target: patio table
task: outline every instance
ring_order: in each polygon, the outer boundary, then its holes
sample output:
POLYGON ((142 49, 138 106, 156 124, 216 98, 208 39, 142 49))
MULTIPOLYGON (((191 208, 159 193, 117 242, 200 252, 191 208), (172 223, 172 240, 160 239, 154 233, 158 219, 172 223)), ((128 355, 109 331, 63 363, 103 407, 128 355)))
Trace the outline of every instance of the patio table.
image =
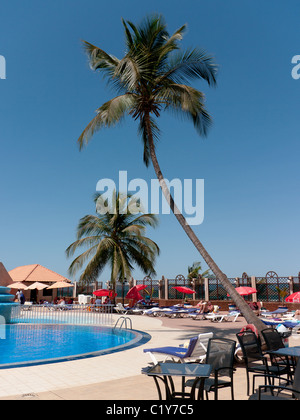
POLYGON ((292 347, 289 347, 281 348, 277 350, 271 350, 267 352, 271 354, 280 357, 285 357, 286 359, 287 366, 289 366, 290 372, 293 373, 293 370, 297 364, 295 359, 296 359, 300 358, 300 346, 296 346, 292 347))
POLYGON ((279 349, 275 351, 269 351, 270 353, 275 354, 281 356, 291 357, 295 357, 299 358, 300 356, 300 346, 295 346, 293 347, 288 347, 279 349))
POLYGON ((155 366, 142 369, 142 373, 148 376, 152 376, 155 382, 160 400, 163 399, 159 381, 161 381, 165 388, 166 400, 172 400, 178 398, 185 398, 195 400, 196 394, 196 390, 199 383, 198 399, 203 399, 203 391, 205 379, 209 377, 212 370, 212 366, 207 364, 191 363, 183 363, 165 362, 163 363, 159 363, 155 366), (189 377, 194 378, 194 382, 190 392, 185 392, 184 384, 185 382, 185 377, 189 377), (182 388, 181 392, 175 391, 175 386, 172 377, 182 377, 182 388))

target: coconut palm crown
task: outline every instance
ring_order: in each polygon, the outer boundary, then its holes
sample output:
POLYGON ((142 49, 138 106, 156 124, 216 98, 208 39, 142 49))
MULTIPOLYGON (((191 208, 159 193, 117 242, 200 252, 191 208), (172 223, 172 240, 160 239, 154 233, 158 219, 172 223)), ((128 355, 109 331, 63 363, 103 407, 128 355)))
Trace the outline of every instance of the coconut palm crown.
POLYGON ((69 268, 70 275, 74 275, 85 266, 80 277, 80 283, 85 284, 96 281, 98 277, 108 264, 111 270, 111 281, 114 285, 117 279, 131 278, 132 272, 135 266, 139 267, 146 275, 150 275, 156 274, 154 268, 157 255, 159 255, 159 246, 153 241, 144 235, 147 226, 156 227, 158 223, 157 216, 150 214, 133 214, 130 210, 134 203, 132 203, 133 198, 114 192, 113 197, 112 204, 107 205, 99 193, 95 195, 96 211, 97 215, 87 215, 80 219, 77 230, 77 240, 67 248, 66 253, 68 257, 72 256, 79 248, 86 248, 85 251, 74 259, 69 268), (100 211, 104 207, 106 211, 100 211))
POLYGON ((103 127, 109 127, 116 124, 126 115, 130 115, 139 121, 139 129, 144 145, 144 162, 148 167, 150 158, 150 150, 148 124, 155 138, 159 137, 159 130, 154 118, 159 116, 162 110, 170 110, 192 120, 199 134, 206 135, 212 120, 204 106, 204 97, 203 93, 186 84, 186 80, 198 78, 204 79, 209 85, 215 85, 216 66, 213 59, 204 50, 196 49, 183 52, 179 50, 178 43, 182 38, 187 25, 182 26, 170 37, 167 32, 165 22, 161 16, 151 18, 147 18, 138 29, 133 23, 123 21, 125 31, 127 52, 124 58, 120 59, 108 54, 99 48, 84 40, 84 47, 88 54, 92 70, 101 70, 117 90, 119 95, 107 102, 97 109, 95 118, 91 121, 78 139, 80 149, 86 144, 95 132, 103 127))

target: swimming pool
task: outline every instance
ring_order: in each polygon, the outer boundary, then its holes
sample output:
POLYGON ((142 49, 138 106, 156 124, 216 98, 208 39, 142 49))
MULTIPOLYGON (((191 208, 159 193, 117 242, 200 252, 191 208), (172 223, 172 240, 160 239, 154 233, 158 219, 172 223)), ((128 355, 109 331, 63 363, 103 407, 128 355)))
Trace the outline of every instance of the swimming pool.
POLYGON ((102 355, 122 350, 140 345, 149 340, 150 336, 139 331, 120 329, 116 329, 100 326, 67 325, 61 324, 52 325, 30 324, 12 324, 3 326, 5 329, 1 334, 0 345, 0 368, 4 368, 45 363, 51 363, 102 355))

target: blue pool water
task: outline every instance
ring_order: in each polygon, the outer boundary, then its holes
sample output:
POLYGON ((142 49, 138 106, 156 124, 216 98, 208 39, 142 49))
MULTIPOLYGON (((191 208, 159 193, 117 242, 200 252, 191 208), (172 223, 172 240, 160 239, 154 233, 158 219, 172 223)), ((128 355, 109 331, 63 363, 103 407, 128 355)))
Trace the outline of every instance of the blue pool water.
POLYGON ((1 331, 0 342, 0 367, 4 367, 26 365, 36 363, 46 363, 58 361, 68 360, 80 357, 94 356, 124 349, 124 346, 129 345, 137 340, 137 333, 132 331, 124 330, 113 330, 112 328, 93 326, 67 325, 60 324, 56 325, 25 324, 12 324, 3 326, 6 329, 1 331))

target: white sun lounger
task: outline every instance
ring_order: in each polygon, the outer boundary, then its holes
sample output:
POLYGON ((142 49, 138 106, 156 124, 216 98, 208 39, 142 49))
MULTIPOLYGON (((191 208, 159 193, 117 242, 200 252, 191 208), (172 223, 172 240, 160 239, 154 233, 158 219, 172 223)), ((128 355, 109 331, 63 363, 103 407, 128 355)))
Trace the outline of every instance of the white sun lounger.
POLYGON ((191 338, 189 344, 188 348, 180 347, 164 347, 148 349, 144 349, 144 352, 149 354, 153 363, 155 364, 159 363, 158 356, 160 354, 164 362, 168 359, 182 363, 189 362, 198 362, 202 363, 206 356, 207 348, 209 340, 213 337, 213 332, 209 333, 202 333, 195 337, 191 338))
POLYGON ((228 321, 232 320, 232 322, 236 322, 239 316, 241 316, 241 313, 238 311, 234 311, 232 312, 231 312, 226 315, 225 316, 225 320, 228 321), (234 319, 231 319, 232 318, 234 319))
POLYGON ((213 322, 221 322, 225 319, 226 315, 227 314, 220 314, 210 313, 208 314, 204 314, 204 319, 207 319, 212 321, 213 322))

